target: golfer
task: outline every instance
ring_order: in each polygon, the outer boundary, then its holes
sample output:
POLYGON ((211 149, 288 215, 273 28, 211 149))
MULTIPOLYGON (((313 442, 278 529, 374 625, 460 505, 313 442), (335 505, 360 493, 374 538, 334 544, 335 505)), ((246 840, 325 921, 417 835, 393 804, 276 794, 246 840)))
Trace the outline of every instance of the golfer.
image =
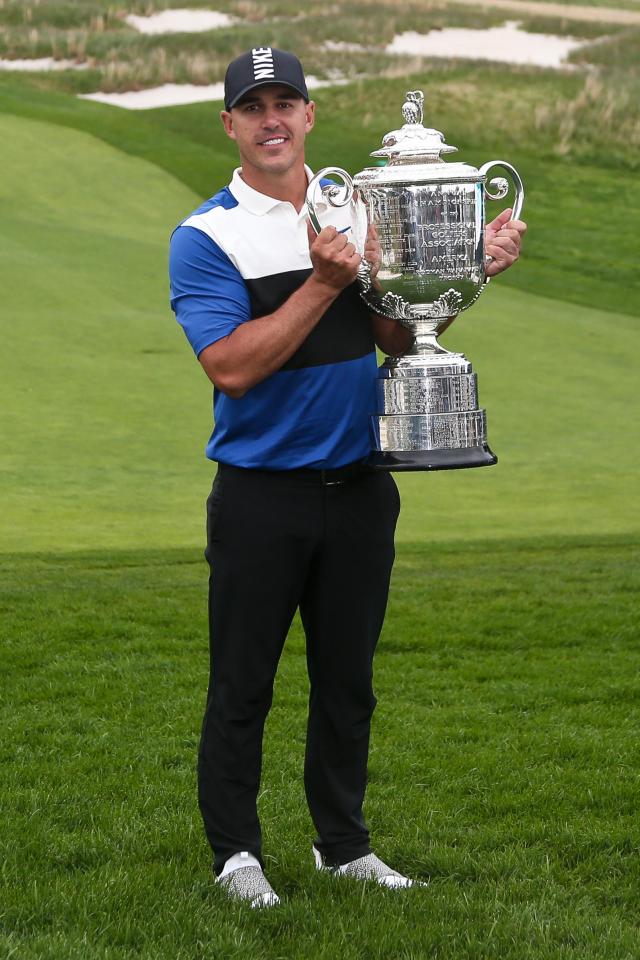
MULTIPOLYGON (((227 68, 222 120, 225 133, 237 144, 240 162, 229 185, 199 207, 172 234, 170 254, 171 305, 213 387, 214 428, 206 454, 219 465, 207 506, 207 557, 209 564, 210 679, 199 751, 199 801, 207 837, 213 851, 215 877, 229 895, 254 907, 278 904, 278 897, 265 876, 257 798, 260 782, 263 732, 279 658, 294 614, 299 609, 306 636, 310 695, 303 785, 317 836, 310 852, 317 868, 402 889, 413 882, 385 864, 373 851, 363 813, 371 717, 376 703, 372 688, 372 660, 384 617, 394 553, 394 534, 400 503, 392 474, 368 471, 363 464, 370 449, 369 416, 375 407, 376 345, 391 356, 407 350, 412 335, 396 321, 372 314, 359 296, 356 280, 360 257, 339 223, 315 236, 306 219, 305 196, 311 172, 305 164, 305 140, 315 124, 315 112, 299 60, 293 54, 261 46, 238 57, 227 68)), ((487 272, 497 274, 517 260, 524 223, 510 222, 508 210, 487 229, 487 253, 494 258, 487 272)))

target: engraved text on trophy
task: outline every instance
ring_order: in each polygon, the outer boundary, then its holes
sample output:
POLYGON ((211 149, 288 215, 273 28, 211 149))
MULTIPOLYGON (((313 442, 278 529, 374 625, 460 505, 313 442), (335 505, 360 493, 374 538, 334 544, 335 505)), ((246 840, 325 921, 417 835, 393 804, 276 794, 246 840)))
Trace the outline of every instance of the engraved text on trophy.
POLYGON ((479 240, 482 236, 482 204, 478 204, 475 184, 436 184, 426 189, 424 183, 418 188, 408 185, 400 189, 391 190, 379 187, 368 192, 369 216, 378 226, 382 259, 379 277, 386 289, 403 297, 413 304, 432 303, 443 293, 453 287, 462 297, 462 309, 476 298, 483 281, 482 256, 479 240))

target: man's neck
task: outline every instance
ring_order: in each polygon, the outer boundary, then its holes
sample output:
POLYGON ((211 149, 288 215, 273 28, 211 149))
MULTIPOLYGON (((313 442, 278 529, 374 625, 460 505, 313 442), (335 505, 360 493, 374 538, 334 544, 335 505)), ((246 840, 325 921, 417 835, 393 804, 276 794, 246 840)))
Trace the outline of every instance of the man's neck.
POLYGON ((279 174, 269 175, 251 168, 243 167, 239 173, 246 184, 258 192, 275 199, 291 203, 299 213, 302 209, 306 201, 307 177, 304 166, 290 170, 285 174, 279 174))

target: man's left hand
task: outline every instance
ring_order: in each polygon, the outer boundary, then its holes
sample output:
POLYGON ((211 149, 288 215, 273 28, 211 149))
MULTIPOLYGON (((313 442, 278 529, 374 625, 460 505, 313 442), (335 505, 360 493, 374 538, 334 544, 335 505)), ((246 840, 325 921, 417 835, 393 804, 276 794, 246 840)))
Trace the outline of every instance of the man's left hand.
POLYGON ((508 208, 485 227, 485 257, 493 258, 486 263, 485 273, 488 277, 492 277, 502 272, 512 265, 519 257, 521 248, 522 239, 527 229, 526 223, 520 220, 510 220, 512 209, 508 208))

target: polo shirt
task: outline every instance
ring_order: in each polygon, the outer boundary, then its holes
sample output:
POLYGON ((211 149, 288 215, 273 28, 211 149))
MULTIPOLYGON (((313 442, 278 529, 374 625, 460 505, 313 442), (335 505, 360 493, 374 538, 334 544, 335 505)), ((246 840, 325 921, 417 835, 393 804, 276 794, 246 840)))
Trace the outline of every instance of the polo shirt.
MULTIPOLYGON (((205 451, 210 459, 240 467, 283 470, 298 468, 331 469, 364 458, 370 450, 369 420, 375 406, 376 357, 370 314, 354 283, 342 291, 301 345, 283 367, 238 398, 230 398, 214 387, 213 396, 214 428, 205 451)), ((237 169, 230 184, 200 206, 173 231, 170 246, 171 305, 196 355, 219 339, 231 335, 240 324, 276 311, 311 274, 305 208, 299 214, 292 204, 260 194, 245 183, 237 169)), ((338 208, 331 220, 339 230, 350 214, 338 208)))

